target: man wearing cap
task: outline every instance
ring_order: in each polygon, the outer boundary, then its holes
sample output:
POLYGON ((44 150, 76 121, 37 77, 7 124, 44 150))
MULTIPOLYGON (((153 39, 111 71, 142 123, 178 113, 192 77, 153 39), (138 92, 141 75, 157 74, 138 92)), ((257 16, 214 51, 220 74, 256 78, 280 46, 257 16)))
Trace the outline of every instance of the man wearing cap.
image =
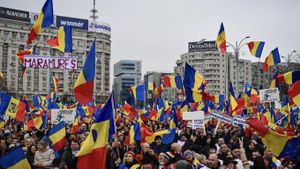
POLYGON ((186 150, 184 153, 184 157, 185 161, 186 161, 192 165, 193 163, 193 152, 189 150, 186 150))
POLYGON ((168 149, 168 146, 162 143, 162 139, 161 136, 156 136, 153 143, 151 144, 151 148, 153 149, 156 154, 160 154, 159 153, 168 151, 169 147, 168 149))
POLYGON ((169 151, 165 153, 161 153, 163 157, 163 159, 162 159, 164 164, 162 168, 163 169, 176 169, 176 163, 175 165, 176 161, 174 159, 175 155, 171 152, 169 151))
POLYGON ((237 165, 236 167, 237 163, 233 158, 228 158, 224 161, 224 165, 229 169, 237 169, 237 165))

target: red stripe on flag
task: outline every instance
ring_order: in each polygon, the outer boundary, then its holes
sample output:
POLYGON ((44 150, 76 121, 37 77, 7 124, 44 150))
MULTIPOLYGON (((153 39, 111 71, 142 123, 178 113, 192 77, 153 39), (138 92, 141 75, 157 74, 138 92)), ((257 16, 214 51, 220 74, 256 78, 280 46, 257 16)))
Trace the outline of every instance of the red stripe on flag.
POLYGON ((254 46, 254 42, 250 42, 247 44, 250 50, 251 52, 254 46))
POLYGON ((266 127, 262 124, 261 124, 259 120, 255 118, 251 118, 246 121, 248 125, 257 131, 261 137, 264 137, 266 133, 267 134, 269 131, 267 127, 266 127))
POLYGON ((46 41, 47 44, 53 47, 59 46, 58 39, 59 38, 52 38, 54 39, 50 39, 46 41))
POLYGON ((25 110, 26 112, 26 104, 25 103, 20 101, 18 105, 18 111, 16 113, 16 121, 23 122, 24 122, 26 114, 25 110))
POLYGON ((164 86, 167 87, 171 87, 171 84, 170 77, 166 75, 164 77, 163 75, 164 86))
POLYGON ((292 98, 293 98, 300 94, 300 80, 297 81, 297 82, 292 85, 288 91, 289 96, 292 98))
POLYGON ((225 53, 226 51, 226 41, 224 41, 219 47, 221 51, 221 53, 225 53))
POLYGON ((59 151, 63 149, 66 144, 66 137, 62 138, 61 140, 54 144, 53 145, 54 150, 59 151))
POLYGON ((93 82, 94 84, 93 80, 92 80, 88 82, 78 86, 74 89, 74 95, 77 101, 81 103, 80 104, 84 105, 85 104, 91 101, 93 94, 93 82))
POLYGON ((106 168, 106 160, 107 146, 106 146, 99 148, 95 149, 89 154, 83 156, 79 156, 78 159, 77 164, 77 168, 82 169, 102 169, 106 168))
POLYGON ((37 38, 37 34, 33 28, 32 28, 29 34, 28 35, 28 39, 27 44, 31 44, 33 40, 35 40, 37 38))

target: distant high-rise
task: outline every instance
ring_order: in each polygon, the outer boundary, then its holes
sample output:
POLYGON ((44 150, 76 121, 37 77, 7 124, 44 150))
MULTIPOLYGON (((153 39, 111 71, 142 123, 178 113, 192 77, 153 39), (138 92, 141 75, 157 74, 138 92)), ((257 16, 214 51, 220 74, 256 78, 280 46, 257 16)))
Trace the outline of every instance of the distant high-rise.
POLYGON ((239 71, 238 87, 238 91, 240 92, 236 92, 236 96, 242 91, 245 83, 251 84, 251 61, 239 59, 239 68, 236 68, 236 63, 234 55, 231 54, 233 53, 227 52, 224 54, 218 51, 215 41, 205 41, 200 43, 198 42, 189 42, 189 52, 181 55, 179 60, 176 61, 177 66, 174 68, 174 72, 179 74, 184 75, 184 64, 187 63, 191 65, 195 69, 201 73, 204 78, 208 83, 205 90, 213 95, 222 94, 228 95, 228 87, 230 80, 232 83, 235 91, 237 91, 236 86, 236 82, 235 71, 239 71))
POLYGON ((138 85, 138 84, 142 83, 141 78, 141 71, 142 67, 141 65, 141 61, 135 60, 120 60, 120 61, 114 64, 114 79, 113 88, 115 97, 115 101, 120 104, 123 104, 125 100, 129 97, 130 93, 129 92, 129 88, 132 86, 138 85))

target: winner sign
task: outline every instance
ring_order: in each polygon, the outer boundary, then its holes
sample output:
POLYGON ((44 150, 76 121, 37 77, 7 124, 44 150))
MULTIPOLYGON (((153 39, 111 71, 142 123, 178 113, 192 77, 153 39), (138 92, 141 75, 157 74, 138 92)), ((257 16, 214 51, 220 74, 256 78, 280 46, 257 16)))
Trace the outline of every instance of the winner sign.
POLYGON ((48 68, 55 69, 68 69, 73 70, 77 69, 77 59, 72 57, 62 57, 44 56, 30 55, 26 55, 24 59, 24 66, 27 68, 35 68, 50 69, 48 68))

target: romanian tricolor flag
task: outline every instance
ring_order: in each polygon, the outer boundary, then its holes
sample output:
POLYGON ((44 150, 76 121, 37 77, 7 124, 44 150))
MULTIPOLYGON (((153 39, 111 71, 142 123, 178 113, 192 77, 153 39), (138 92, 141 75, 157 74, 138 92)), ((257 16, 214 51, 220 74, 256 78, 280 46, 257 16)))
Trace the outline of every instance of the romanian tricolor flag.
POLYGON ((87 103, 92 101, 94 84, 95 70, 95 41, 94 41, 89 52, 87 56, 84 64, 82 70, 78 76, 78 77, 75 83, 74 90, 74 95, 76 99, 81 105, 85 105, 87 103))
POLYGON ((182 89, 182 79, 180 75, 175 76, 171 75, 164 75, 163 78, 163 82, 165 87, 173 88, 182 89))
POLYGON ((283 83, 289 84, 290 85, 298 81, 299 79, 300 81, 300 71, 291 71, 289 72, 288 72, 284 74, 279 74, 276 79, 278 80, 278 82, 282 84, 283 83))
POLYGON ((256 58, 260 58, 264 47, 265 42, 259 41, 253 41, 251 42, 250 42, 247 44, 252 55, 253 56, 258 57, 256 58))
POLYGON ((62 120, 61 122, 51 128, 48 133, 48 136, 52 142, 54 150, 57 151, 59 151, 63 149, 66 144, 66 135, 65 124, 62 120))
POLYGON ((124 144, 127 145, 135 143, 136 141, 140 141, 141 139, 140 127, 139 123, 136 123, 130 127, 129 134, 126 138, 124 144))
POLYGON ((53 80, 54 90, 55 92, 59 92, 58 81, 58 79, 57 78, 53 76, 52 78, 53 80))
POLYGON ((298 107, 300 110, 300 80, 297 81, 297 82, 292 85, 288 91, 288 93, 291 99, 298 107))
POLYGON ((220 95, 215 95, 214 98, 213 96, 211 101, 214 103, 219 103, 217 104, 221 105, 225 104, 225 95, 223 94, 218 94, 220 95))
POLYGON ((47 40, 47 44, 61 51, 61 52, 65 52, 72 53, 72 30, 71 26, 60 26, 58 30, 57 37, 56 37, 52 39, 47 40))
POLYGON ((221 52, 224 53, 226 52, 226 39, 224 27, 223 23, 222 21, 221 25, 218 35, 217 40, 216 38, 216 42, 221 52))
POLYGON ((150 144, 153 142, 154 142, 154 140, 156 136, 160 136, 162 138, 162 142, 165 144, 171 144, 174 140, 176 133, 176 129, 174 128, 170 130, 164 130, 156 132, 151 135, 145 136, 145 141, 150 144))
POLYGON ((78 133, 80 131, 79 126, 80 116, 78 115, 76 115, 74 122, 72 126, 71 131, 73 133, 78 133))
POLYGON ((131 90, 134 97, 136 101, 144 101, 144 97, 145 93, 144 91, 145 91, 144 85, 137 85, 139 86, 134 86, 130 87, 130 91, 131 90))
POLYGON ((78 157, 77 166, 77 168, 84 169, 102 169, 106 168, 107 145, 108 143, 109 137, 113 134, 112 130, 115 130, 114 121, 114 107, 113 98, 111 95, 110 97, 106 103, 101 111, 96 113, 94 122, 91 127, 90 132, 85 141, 83 142, 81 147, 79 151, 76 156, 78 157))
POLYGON ((192 103, 202 101, 202 95, 201 86, 202 86, 207 83, 206 82, 200 73, 194 69, 189 65, 186 62, 185 68, 184 81, 185 93, 188 100, 192 103))
POLYGON ((247 120, 247 124, 248 124, 254 129, 258 132, 261 137, 262 141, 267 147, 267 148, 271 150, 273 154, 277 157, 283 157, 292 158, 299 155, 300 153, 300 148, 299 143, 300 141, 300 137, 295 137, 284 135, 279 134, 273 131, 268 129, 267 127, 260 123, 258 119, 252 118, 251 118, 247 120))
POLYGON ((272 50, 270 54, 266 57, 263 69, 266 73, 270 67, 275 65, 281 63, 280 55, 279 52, 278 48, 274 48, 276 49, 272 50))
POLYGON ((145 82, 145 90, 148 91, 153 91, 155 87, 155 83, 153 82, 145 82))
POLYGON ((238 105, 236 101, 235 95, 232 85, 231 81, 230 83, 229 88, 229 93, 230 97, 229 95, 230 104, 232 109, 232 111, 236 109, 238 105))
POLYGON ((26 69, 25 64, 24 66, 25 59, 25 55, 29 55, 37 53, 36 52, 35 50, 36 44, 28 50, 21 51, 16 53, 17 58, 21 61, 19 62, 22 66, 22 77, 24 76, 26 69))
POLYGON ((45 120, 46 122, 46 116, 39 116, 26 122, 25 124, 28 129, 30 128, 34 128, 39 129, 41 128, 44 122, 45 120))
POLYGON ((42 32, 42 28, 44 28, 49 26, 52 24, 53 24, 54 19, 53 8, 53 4, 52 0, 47 0, 44 5, 42 9, 40 14, 39 15, 32 28, 28 36, 28 39, 27 44, 31 44, 37 37, 38 34, 42 32))
POLYGON ((21 146, 20 146, 15 149, 12 150, 5 155, 6 156, 1 157, 0 162, 0 164, 1 168, 10 169, 31 169, 30 165, 23 151, 21 146))
POLYGON ((4 113, 17 121, 22 122, 24 122, 26 114, 26 105, 25 103, 10 96, 4 93, 1 93, 0 91, 0 114, 4 114, 4 113))

